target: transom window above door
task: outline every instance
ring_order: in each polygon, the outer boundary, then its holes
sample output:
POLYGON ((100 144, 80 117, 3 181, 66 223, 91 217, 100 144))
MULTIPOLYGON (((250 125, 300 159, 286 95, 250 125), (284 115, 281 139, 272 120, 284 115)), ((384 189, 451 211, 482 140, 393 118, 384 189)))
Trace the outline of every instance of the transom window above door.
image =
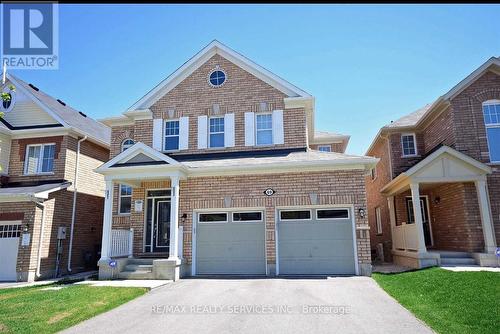
POLYGON ((256 114, 256 141, 257 145, 273 145, 272 122, 272 113, 267 113, 265 114, 256 114))
POLYGON ((490 162, 500 162, 500 100, 491 100, 483 103, 483 113, 486 131, 490 158, 490 162))
POLYGON ((24 170, 24 174, 30 174, 49 173, 53 172, 54 164, 55 148, 55 144, 38 144, 34 145, 28 145, 26 149, 26 154, 24 170))
POLYGON ((415 134, 402 134, 401 136, 402 152, 403 157, 413 156, 417 155, 416 142, 416 138, 415 134))
POLYGON ((224 147, 224 117, 212 117, 209 121, 209 147, 213 148, 224 147))
POLYGON ((164 150, 167 151, 178 150, 179 148, 179 121, 177 120, 174 120, 170 121, 166 121, 165 124, 165 133, 164 150))

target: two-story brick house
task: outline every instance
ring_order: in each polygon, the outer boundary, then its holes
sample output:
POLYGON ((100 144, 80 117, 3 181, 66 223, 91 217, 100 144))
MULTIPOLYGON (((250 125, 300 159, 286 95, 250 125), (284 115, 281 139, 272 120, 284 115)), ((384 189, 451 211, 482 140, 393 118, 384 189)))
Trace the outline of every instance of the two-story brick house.
POLYGON ((500 234, 500 59, 493 57, 473 72, 449 91, 432 103, 381 128, 366 154, 377 158, 381 161, 366 179, 372 251, 382 259, 414 267, 444 264, 464 264, 499 265, 495 253, 500 234))
POLYGON ((7 79, 2 89, 11 95, 11 100, 2 104, 0 108, 4 115, 0 120, 0 164, 1 168, 0 203, 0 280, 31 281, 95 268, 98 259, 102 235, 102 215, 104 203, 104 181, 102 175, 92 171, 109 159, 110 128, 69 107, 64 101, 48 96, 37 87, 7 73, 7 79))
POLYGON ((105 176, 107 193, 104 216, 102 257, 99 263, 101 279, 113 276, 133 278, 177 278, 188 275, 253 275, 370 274, 371 268, 364 176, 376 163, 377 159, 343 154, 349 136, 315 131, 313 97, 217 41, 213 41, 121 115, 101 120, 112 128, 111 160, 96 170, 105 176))

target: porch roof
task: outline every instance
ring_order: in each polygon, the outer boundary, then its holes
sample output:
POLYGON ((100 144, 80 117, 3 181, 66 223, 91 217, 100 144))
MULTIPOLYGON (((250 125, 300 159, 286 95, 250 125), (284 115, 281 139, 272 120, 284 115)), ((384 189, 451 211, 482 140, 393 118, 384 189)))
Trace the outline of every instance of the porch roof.
POLYGON ((196 176, 219 176, 244 174, 331 170, 348 169, 360 169, 366 171, 374 167, 378 160, 378 158, 350 155, 332 152, 321 152, 313 150, 271 150, 265 155, 257 151, 254 155, 240 154, 221 156, 214 153, 213 157, 206 154, 198 155, 190 155, 189 159, 185 159, 181 154, 172 156, 159 152, 144 144, 139 142, 101 166, 95 171, 105 175, 110 179, 131 179, 154 177, 161 174, 165 177, 176 175, 183 177, 196 176), (133 172, 135 177, 129 178, 133 172))
POLYGON ((485 164, 474 159, 448 146, 443 146, 418 163, 399 175, 381 189, 381 193, 387 196, 394 195, 408 189, 411 183, 436 183, 467 182, 481 180, 485 179, 486 175, 492 172, 491 168, 485 164))
POLYGON ((68 188, 71 184, 71 182, 64 181, 66 182, 61 182, 28 186, 16 186, 6 187, 0 188, 0 202, 9 202, 28 201, 32 201, 47 199, 49 194, 56 191, 68 188))

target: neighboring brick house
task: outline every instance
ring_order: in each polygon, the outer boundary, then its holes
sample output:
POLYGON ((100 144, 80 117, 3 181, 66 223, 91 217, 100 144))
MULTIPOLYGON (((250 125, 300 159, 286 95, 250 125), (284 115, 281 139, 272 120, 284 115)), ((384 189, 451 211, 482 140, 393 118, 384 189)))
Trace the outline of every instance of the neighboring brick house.
POLYGON ((110 128, 73 109, 60 100, 50 97, 36 87, 8 74, 2 90, 11 94, 11 102, 2 104, 0 109, 5 114, 0 120, 0 161, 1 171, 0 200, 0 280, 30 281, 96 268, 102 237, 102 226, 104 199, 104 178, 93 170, 109 159, 110 128), (65 235, 61 234, 60 228, 65 228, 65 235), (13 85, 16 91, 10 91, 13 85))
POLYGON ((371 265, 364 176, 377 162, 375 158, 344 155, 349 136, 314 131, 314 98, 215 40, 198 53, 121 115, 102 120, 112 128, 111 160, 96 170, 105 176, 107 193, 104 216, 102 258, 99 262, 101 278, 177 278, 190 275, 252 275, 371 274, 371 265))
POLYGON ((367 155, 379 158, 380 162, 366 179, 372 252, 379 260, 392 261, 414 267, 420 267, 439 264, 464 264, 499 265, 495 255, 496 246, 500 239, 500 59, 493 57, 445 94, 432 103, 383 127, 370 146, 367 155))

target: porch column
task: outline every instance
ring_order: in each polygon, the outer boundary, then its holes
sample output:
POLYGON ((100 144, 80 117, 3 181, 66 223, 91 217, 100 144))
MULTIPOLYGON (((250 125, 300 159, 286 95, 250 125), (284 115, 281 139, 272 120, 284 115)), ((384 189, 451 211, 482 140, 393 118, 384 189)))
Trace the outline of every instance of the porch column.
POLYGON ((410 185, 412 198, 413 208, 416 227, 417 231, 418 251, 420 253, 426 253, 426 248, 424 235, 423 224, 423 220, 420 202, 419 183, 411 183, 410 185))
POLYGON ((487 185, 486 180, 479 180, 474 182, 477 190, 477 194, 480 212, 483 233, 486 253, 494 254, 496 249, 496 242, 493 228, 488 195, 487 189, 487 185))
POLYGON ((113 181, 109 180, 105 180, 105 201, 104 206, 103 229, 102 236, 101 257, 100 261, 110 260, 111 255, 111 239, 112 219, 113 197, 113 187, 114 189, 113 181))
MULTIPOLYGON (((388 203, 388 207, 390 219, 391 232, 391 236, 392 236, 394 229, 396 225, 395 207, 394 204, 394 196, 391 196, 387 198, 388 203)), ((392 250, 395 250, 395 244, 393 240, 392 241, 392 250)))
POLYGON ((179 223, 178 225, 179 211, 179 177, 174 175, 171 179, 171 201, 170 224, 170 234, 169 255, 169 259, 179 261, 178 246, 178 231, 179 223))

